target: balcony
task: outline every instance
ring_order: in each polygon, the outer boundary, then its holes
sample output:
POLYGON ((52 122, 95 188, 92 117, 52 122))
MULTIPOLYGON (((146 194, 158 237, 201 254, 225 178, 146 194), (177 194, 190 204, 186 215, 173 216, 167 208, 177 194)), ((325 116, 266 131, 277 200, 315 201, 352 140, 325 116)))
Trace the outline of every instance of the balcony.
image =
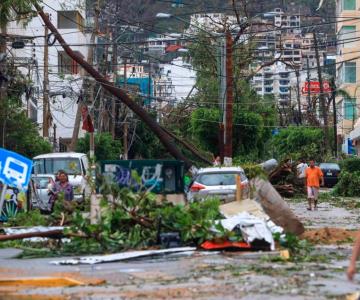
POLYGON ((289 84, 289 80, 280 80, 279 83, 280 86, 288 86, 289 84))
POLYGON ((279 93, 282 94, 289 94, 290 93, 290 89, 287 87, 280 87, 279 89, 279 93))

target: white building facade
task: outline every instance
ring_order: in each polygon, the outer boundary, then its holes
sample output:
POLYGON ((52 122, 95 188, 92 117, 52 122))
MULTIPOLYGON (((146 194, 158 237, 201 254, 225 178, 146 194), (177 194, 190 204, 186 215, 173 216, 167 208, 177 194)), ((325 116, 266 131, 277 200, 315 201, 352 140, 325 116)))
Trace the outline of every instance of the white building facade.
MULTIPOLYGON (((53 138, 63 138, 67 139, 71 137, 73 130, 77 108, 77 103, 82 87, 84 71, 79 65, 68 56, 50 32, 47 40, 45 40, 45 27, 41 18, 36 16, 25 24, 21 23, 11 22, 7 28, 8 34, 14 37, 17 36, 26 42, 24 49, 11 49, 11 54, 14 60, 29 60, 32 65, 29 79, 34 83, 33 89, 37 92, 31 96, 32 100, 28 105, 28 112, 30 107, 37 107, 37 118, 41 134, 43 123, 43 105, 45 57, 44 55, 46 42, 48 45, 48 62, 49 94, 50 112, 52 119, 52 127, 49 129, 50 139, 57 148, 58 142, 53 138)), ((88 45, 90 41, 90 34, 86 34, 85 7, 85 0, 75 0, 70 2, 65 0, 45 0, 43 8, 44 12, 48 15, 50 20, 55 26, 68 44, 78 54, 86 60, 88 53, 88 45)), ((19 70, 27 75, 29 71, 29 67, 19 66, 19 70)), ((32 114, 34 110, 31 108, 29 114, 32 114)), ((84 134, 80 129, 80 136, 84 134)))

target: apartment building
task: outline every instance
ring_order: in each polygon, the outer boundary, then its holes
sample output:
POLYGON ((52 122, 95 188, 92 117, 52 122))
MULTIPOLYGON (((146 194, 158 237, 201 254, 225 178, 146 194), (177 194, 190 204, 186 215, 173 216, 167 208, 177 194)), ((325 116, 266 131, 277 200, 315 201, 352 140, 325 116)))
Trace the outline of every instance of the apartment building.
POLYGON ((336 99, 338 115, 338 133, 341 137, 345 146, 344 151, 347 152, 346 146, 348 143, 348 138, 352 139, 353 144, 359 147, 360 135, 360 125, 358 120, 359 116, 359 104, 360 90, 358 84, 360 77, 360 61, 358 53, 360 42, 358 39, 358 33, 360 30, 360 25, 357 20, 360 16, 360 0, 337 0, 337 19, 342 19, 344 22, 338 22, 336 27, 337 37, 337 51, 336 64, 337 88, 346 92, 349 96, 338 96, 336 99))
MULTIPOLYGON (((25 41, 25 47, 22 49, 10 49, 14 61, 31 61, 31 76, 30 80, 34 83, 33 90, 35 93, 31 95, 31 101, 26 101, 28 106, 29 114, 34 120, 37 119, 40 129, 42 134, 43 108, 43 100, 44 90, 47 89, 49 96, 50 111, 53 127, 49 129, 49 138, 54 144, 58 150, 58 138, 65 139, 71 138, 77 109, 77 102, 82 87, 84 71, 79 65, 68 56, 60 45, 48 31, 49 37, 44 40, 45 32, 45 28, 42 19, 37 16, 30 20, 26 20, 26 25, 22 22, 11 22, 7 28, 8 33, 13 36, 25 41), (48 71, 49 85, 44 87, 45 54, 44 56, 45 44, 48 44, 48 71)), ((44 11, 49 17, 51 21, 57 28, 65 40, 72 48, 77 53, 86 59, 88 54, 88 45, 90 36, 86 33, 85 10, 85 0, 70 1, 62 0, 46 0, 43 7, 44 11)), ((18 70, 27 76, 29 69, 19 64, 18 70)), ((80 131, 80 136, 85 132, 80 131)))

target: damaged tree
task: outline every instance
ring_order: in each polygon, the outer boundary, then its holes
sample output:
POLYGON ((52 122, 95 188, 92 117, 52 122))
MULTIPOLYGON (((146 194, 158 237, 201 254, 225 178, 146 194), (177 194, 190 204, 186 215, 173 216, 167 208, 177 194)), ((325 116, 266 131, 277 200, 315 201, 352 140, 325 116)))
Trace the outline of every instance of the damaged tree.
POLYGON ((39 5, 37 3, 33 4, 36 8, 39 15, 58 41, 69 56, 80 65, 106 90, 118 98, 131 110, 150 128, 169 152, 172 155, 177 159, 184 161, 187 168, 190 168, 192 164, 188 158, 181 153, 169 136, 149 114, 139 105, 132 100, 124 90, 116 87, 88 63, 78 54, 73 51, 67 44, 56 28, 49 19, 39 5))

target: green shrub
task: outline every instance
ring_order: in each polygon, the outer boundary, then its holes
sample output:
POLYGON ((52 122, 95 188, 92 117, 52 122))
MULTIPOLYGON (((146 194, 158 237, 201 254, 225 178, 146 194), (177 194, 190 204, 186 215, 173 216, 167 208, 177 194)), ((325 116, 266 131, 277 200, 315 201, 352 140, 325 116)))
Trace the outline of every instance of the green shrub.
POLYGON ((346 171, 351 173, 355 172, 359 172, 360 170, 360 158, 355 157, 351 158, 348 158, 340 162, 341 169, 342 171, 346 171))
POLYGON ((323 131, 318 128, 309 128, 301 126, 296 127, 291 127, 285 128, 280 130, 279 134, 272 137, 271 144, 271 148, 273 151, 273 156, 279 160, 283 160, 290 157, 294 160, 298 160, 299 158, 303 158, 308 159, 313 158, 317 161, 322 161, 323 157, 324 150, 323 143, 323 131))
POLYGON ((339 181, 336 185, 334 189, 334 194, 339 196, 352 197, 360 196, 360 171, 350 172, 346 170, 342 170, 339 177, 339 181))

